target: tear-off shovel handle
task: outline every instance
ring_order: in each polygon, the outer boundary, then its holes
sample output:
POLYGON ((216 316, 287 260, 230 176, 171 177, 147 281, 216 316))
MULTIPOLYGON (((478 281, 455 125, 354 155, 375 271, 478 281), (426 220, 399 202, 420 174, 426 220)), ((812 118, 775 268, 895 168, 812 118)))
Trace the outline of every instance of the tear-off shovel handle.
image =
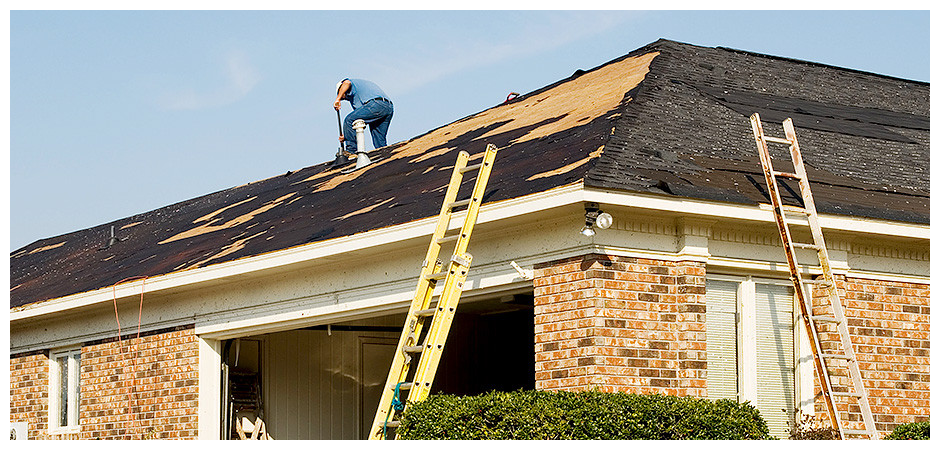
MULTIPOLYGON (((338 124, 339 136, 343 136, 343 132, 342 127, 340 112, 339 110, 336 110, 337 122, 338 124)), ((343 142, 341 142, 340 141, 337 155, 342 155, 343 153, 343 142)))

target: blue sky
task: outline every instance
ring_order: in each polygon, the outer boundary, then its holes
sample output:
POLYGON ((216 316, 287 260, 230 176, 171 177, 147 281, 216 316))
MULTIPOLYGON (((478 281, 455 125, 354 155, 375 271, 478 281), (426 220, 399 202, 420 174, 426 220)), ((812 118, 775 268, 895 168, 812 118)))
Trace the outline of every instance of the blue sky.
POLYGON ((396 143, 502 102, 510 91, 526 93, 571 75, 577 69, 589 69, 663 37, 704 46, 722 46, 823 63, 929 82, 929 12, 856 11, 446 11, 269 11, 232 12, 218 11, 11 11, 9 24, 10 126, 10 251, 32 242, 108 222, 198 196, 331 160, 338 146, 336 117, 332 107, 336 82, 346 76, 370 79, 383 87, 396 106, 387 140, 396 143))

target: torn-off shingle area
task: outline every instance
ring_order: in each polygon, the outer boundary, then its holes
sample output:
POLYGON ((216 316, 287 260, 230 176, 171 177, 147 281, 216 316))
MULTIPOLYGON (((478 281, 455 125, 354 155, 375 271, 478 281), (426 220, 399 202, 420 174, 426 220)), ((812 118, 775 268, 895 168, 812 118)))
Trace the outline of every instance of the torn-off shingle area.
MULTIPOLYGON (((410 140, 375 151, 376 163, 347 175, 322 164, 200 197, 110 223, 33 243, 11 254, 11 307, 106 287, 129 277, 158 275, 197 268, 405 223, 437 215, 458 151, 468 151, 473 165, 490 142, 500 148, 484 198, 484 203, 519 197, 578 182, 600 154, 627 99, 624 95, 642 81, 656 52, 645 52, 566 79, 540 90, 434 130, 410 140), (113 224, 121 241, 105 249, 113 224), (600 89, 585 99, 584 92, 600 89)), ((460 198, 468 196, 474 179, 466 178, 460 198)))
POLYGON ((483 202, 491 203, 581 182, 593 187, 748 204, 766 202, 758 158, 746 111, 755 105, 765 119, 765 131, 783 136, 776 118, 793 115, 820 212, 923 223, 929 222, 928 84, 728 49, 700 47, 661 40, 589 71, 584 71, 516 99, 375 152, 381 159, 367 168, 345 175, 322 164, 186 201, 92 228, 36 242, 11 253, 11 308, 109 286, 127 277, 160 275, 253 256, 436 216, 457 152, 463 149, 478 158, 488 142, 500 148, 483 202), (104 250, 113 224, 121 241, 104 250), (803 117, 820 118, 820 124, 800 123, 803 117), (841 133, 838 124, 852 124, 841 133))

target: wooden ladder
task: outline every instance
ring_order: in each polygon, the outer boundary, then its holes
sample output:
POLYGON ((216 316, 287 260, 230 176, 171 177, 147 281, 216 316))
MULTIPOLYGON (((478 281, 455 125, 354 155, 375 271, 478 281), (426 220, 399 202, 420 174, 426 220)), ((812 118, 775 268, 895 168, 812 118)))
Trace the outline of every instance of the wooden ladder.
POLYGON ((817 375, 833 429, 837 430, 841 439, 851 436, 867 436, 871 439, 879 439, 874 422, 865 388, 848 330, 842 304, 831 268, 829 258, 792 120, 788 117, 783 123, 786 139, 764 136, 759 114, 754 113, 750 118, 774 214, 788 263, 790 275, 798 301, 803 322, 810 340, 817 375), (849 429, 843 426, 833 396, 845 397, 856 401, 863 418, 865 430, 849 429), (823 278, 812 280, 803 280, 796 258, 796 249, 807 249, 816 251, 823 278), (826 360, 845 360, 855 392, 833 390, 826 360), (780 172, 773 169, 767 143, 783 144, 789 147, 795 173, 780 172), (807 219, 814 243, 803 243, 793 242, 786 217, 787 213, 801 215, 807 219), (777 178, 798 179, 803 207, 782 204, 777 178), (822 350, 816 323, 836 323, 841 345, 841 352, 837 349, 822 350), (832 315, 813 315, 812 299, 803 288, 807 283, 825 292, 832 315))
POLYGON ((407 316, 369 436, 370 439, 387 439, 391 429, 397 429, 399 422, 398 417, 407 406, 407 402, 417 402, 425 399, 429 394, 458 304, 472 259, 466 251, 473 228, 476 222, 482 200, 497 151, 495 145, 489 144, 479 164, 468 166, 469 154, 464 151, 459 152, 453 172, 418 280, 417 288, 407 316), (463 200, 456 200, 465 173, 477 171, 475 184, 470 197, 463 200), (464 222, 458 233, 446 235, 455 208, 467 207, 464 222), (453 252, 448 262, 448 270, 442 270, 445 263, 438 259, 442 243, 455 241, 453 252), (443 289, 435 306, 431 305, 434 291, 439 282, 443 282, 443 289), (416 354, 418 359, 413 376, 409 378, 416 354))

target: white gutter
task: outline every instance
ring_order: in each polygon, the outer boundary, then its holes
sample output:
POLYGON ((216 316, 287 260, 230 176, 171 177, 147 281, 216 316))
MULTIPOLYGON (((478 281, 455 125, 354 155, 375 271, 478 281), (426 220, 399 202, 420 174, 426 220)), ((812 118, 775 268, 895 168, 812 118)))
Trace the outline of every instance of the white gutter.
MULTIPOLYGON (((742 205, 684 198, 678 198, 586 188, 583 201, 620 205, 662 211, 669 211, 684 214, 692 214, 722 218, 731 218, 771 223, 775 221, 772 211, 758 206, 742 205)), ((827 230, 886 235, 917 239, 930 240, 930 225, 914 224, 873 219, 819 214, 820 227, 827 230)), ((793 224, 806 223, 806 220, 792 220, 793 224)))
MULTIPOLYGON (((359 250, 431 235, 438 219, 431 217, 399 225, 277 251, 195 269, 186 270, 148 278, 144 284, 145 294, 213 281, 359 250)), ((477 222, 481 224, 584 202, 592 202, 661 211, 774 223, 773 213, 757 206, 743 205, 587 188, 581 182, 542 192, 489 204, 481 208, 477 222)), ((141 291, 141 280, 119 285, 112 294, 111 286, 21 307, 10 311, 10 321, 13 322, 105 302, 111 302, 114 297, 121 298, 139 295, 141 291)), ((870 234, 877 234, 929 240, 929 225, 911 224, 870 219, 820 215, 820 224, 825 229, 870 234)), ((454 220, 454 228, 460 221, 454 220)), ((463 216, 459 212, 455 218, 463 216)))
MULTIPOLYGON (((437 223, 437 216, 403 224, 295 247, 213 265, 152 277, 144 281, 144 293, 150 293, 208 282, 340 254, 431 235, 437 223)), ((479 224, 581 202, 583 196, 580 184, 574 184, 523 197, 511 199, 484 206, 481 210, 477 220, 479 224)), ((111 301, 116 297, 121 298, 140 295, 142 281, 134 281, 117 286, 113 293, 111 286, 29 305, 10 311, 11 322, 111 301)), ((452 228, 457 229, 465 212, 453 214, 452 228)))

